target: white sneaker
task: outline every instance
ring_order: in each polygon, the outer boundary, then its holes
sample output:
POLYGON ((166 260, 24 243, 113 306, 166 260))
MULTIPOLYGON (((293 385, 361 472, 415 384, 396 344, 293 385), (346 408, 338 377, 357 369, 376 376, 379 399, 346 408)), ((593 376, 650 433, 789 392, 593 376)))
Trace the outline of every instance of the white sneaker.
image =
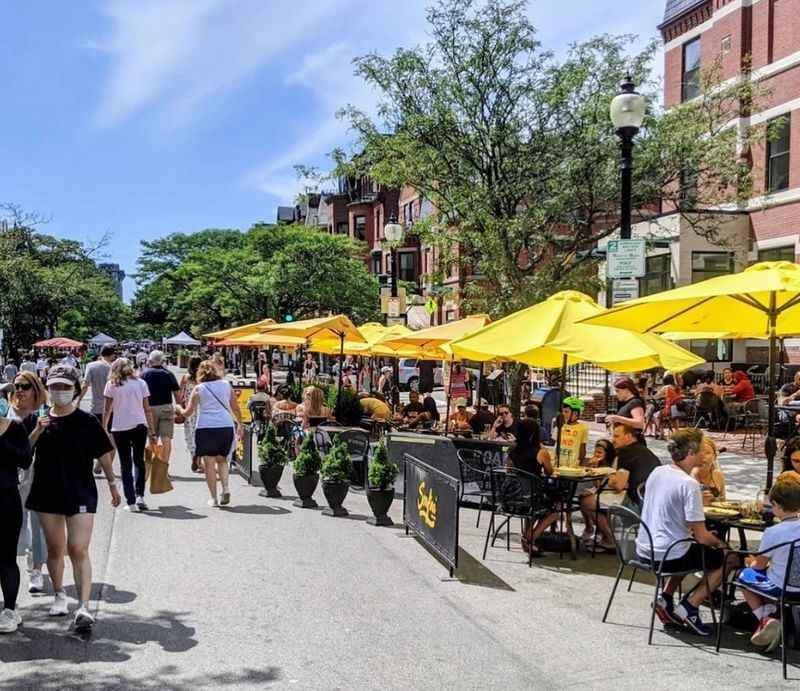
POLYGON ((75 613, 74 622, 74 628, 79 631, 84 631, 91 630, 95 620, 91 613, 88 610, 85 605, 81 605, 75 613))
POLYGON ((212 498, 214 499, 209 499, 206 504, 210 507, 217 507, 219 506, 218 502, 216 498, 212 498))
POLYGON ((142 496, 137 496, 136 501, 136 506, 140 512, 149 510, 149 508, 142 496))
POLYGON ((5 609, 0 613, 0 633, 10 633, 15 632, 22 622, 22 620, 18 613, 15 610, 5 609))
POLYGON ((42 593, 44 589, 44 584, 43 575, 41 571, 37 569, 31 571, 30 577, 29 588, 29 593, 34 594, 38 593, 42 593))
POLYGON ((133 504, 126 504, 124 508, 125 511, 132 512, 134 513, 139 512, 139 507, 135 503, 133 504))
POLYGON ((48 616, 66 616, 68 613, 68 601, 66 593, 63 591, 55 593, 54 601, 48 612, 48 616))

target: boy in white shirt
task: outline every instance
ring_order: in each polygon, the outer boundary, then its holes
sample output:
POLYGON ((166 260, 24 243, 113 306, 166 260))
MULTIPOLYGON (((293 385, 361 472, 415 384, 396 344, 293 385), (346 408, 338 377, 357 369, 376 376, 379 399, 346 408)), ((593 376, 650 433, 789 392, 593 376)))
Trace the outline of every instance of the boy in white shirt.
MULTIPOLYGON (((746 557, 745 562, 747 568, 743 569, 737 580, 749 588, 742 591, 745 600, 760 622, 751 639, 751 643, 766 652, 774 650, 781 641, 781 623, 775 616, 777 609, 774 600, 760 595, 755 590, 775 598, 780 597, 785 578, 791 547, 787 545, 773 549, 778 546, 800 539, 800 474, 794 471, 788 471, 781 474, 776 480, 769 494, 773 512, 782 521, 765 530, 758 550, 768 554, 746 557)), ((800 589, 789 588, 794 592, 800 589)))

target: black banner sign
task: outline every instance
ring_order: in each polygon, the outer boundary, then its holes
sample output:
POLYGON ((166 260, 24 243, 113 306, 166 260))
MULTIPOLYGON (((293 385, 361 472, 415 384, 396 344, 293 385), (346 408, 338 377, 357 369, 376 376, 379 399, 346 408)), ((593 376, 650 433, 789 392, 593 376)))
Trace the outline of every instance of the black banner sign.
POLYGON ((407 531, 410 530, 427 544, 450 568, 451 577, 457 565, 458 545, 460 481, 409 454, 404 454, 404 521, 407 531))
POLYGON ((252 484, 252 478, 253 432, 251 424, 245 422, 243 436, 237 445, 236 457, 237 463, 237 468, 240 475, 246 479, 248 483, 252 484))

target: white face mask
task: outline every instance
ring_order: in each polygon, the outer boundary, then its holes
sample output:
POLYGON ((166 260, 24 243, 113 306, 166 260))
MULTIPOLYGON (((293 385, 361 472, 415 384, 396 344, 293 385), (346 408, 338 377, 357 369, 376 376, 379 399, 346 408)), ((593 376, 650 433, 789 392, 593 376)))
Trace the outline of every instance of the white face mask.
POLYGON ((50 397, 53 405, 62 407, 69 405, 72 401, 75 393, 71 390, 49 390, 50 397))

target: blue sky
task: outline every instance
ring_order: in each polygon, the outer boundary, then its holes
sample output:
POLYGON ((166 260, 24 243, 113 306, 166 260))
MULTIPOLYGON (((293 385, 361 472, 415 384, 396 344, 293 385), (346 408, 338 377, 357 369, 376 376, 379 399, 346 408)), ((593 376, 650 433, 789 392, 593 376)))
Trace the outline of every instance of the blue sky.
MULTIPOLYGON (((290 203, 298 189, 293 164, 326 165, 326 152, 350 141, 345 125, 334 118, 335 110, 348 102, 370 109, 375 96, 352 75, 351 58, 375 49, 383 52, 425 42, 424 0, 375 0, 367 5, 353 0, 33 0, 0 3, 0 25, 4 26, 0 81, 4 86, 4 105, 0 112, 0 198, 51 217, 45 232, 89 241, 110 234, 105 260, 119 262, 128 273, 134 272, 140 240, 211 227, 246 228, 255 221, 273 221, 278 203, 290 203)), ((663 0, 624 3, 614 0, 532 0, 529 8, 545 47, 556 50, 599 33, 637 33, 644 39, 653 36, 663 11, 663 0)), ((125 296, 130 297, 135 287, 128 279, 125 296)))

